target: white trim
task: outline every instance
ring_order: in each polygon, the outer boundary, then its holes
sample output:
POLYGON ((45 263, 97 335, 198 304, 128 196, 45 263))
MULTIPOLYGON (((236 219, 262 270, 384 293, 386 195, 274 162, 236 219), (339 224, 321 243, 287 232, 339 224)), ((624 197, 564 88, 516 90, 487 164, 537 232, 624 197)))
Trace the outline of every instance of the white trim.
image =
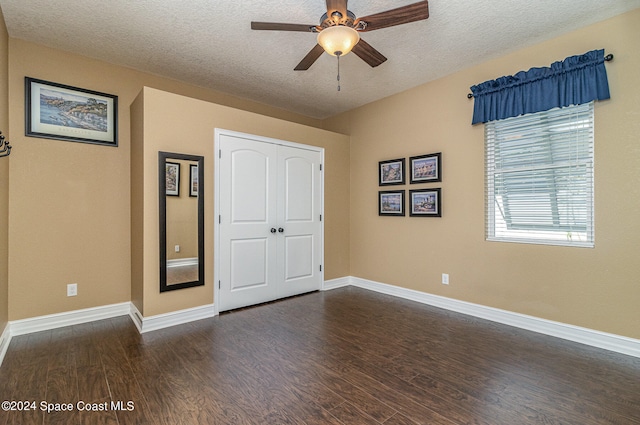
POLYGON ((216 148, 220 147, 215 141, 219 142, 219 138, 221 135, 225 135, 233 137, 246 139, 254 141, 297 148, 317 152, 325 151, 323 147, 313 145, 309 145, 285 140, 272 138, 258 135, 219 128, 214 128, 214 143, 216 148))
POLYGON ((9 321, 10 332, 11 336, 21 335, 89 322, 93 321, 106 319, 129 314, 131 302, 122 303, 102 306, 47 315, 13 321, 9 321))
POLYGON ((139 332, 143 333, 157 330, 194 321, 213 317, 217 315, 214 304, 205 305, 201 306, 162 314, 146 317, 142 316, 133 303, 131 303, 130 311, 130 315, 139 332))
POLYGON ((329 280, 323 282, 323 285, 321 289, 323 291, 331 290, 347 286, 352 285, 352 278, 350 277, 344 277, 340 278, 337 278, 329 280))
POLYGON ((194 257, 190 258, 182 258, 167 260, 167 268, 174 267, 189 266, 198 265, 198 259, 197 257, 194 257))
MULTIPOLYGON (((564 339, 615 352, 640 358, 640 340, 594 330, 503 310, 444 297, 355 277, 333 279, 341 281, 348 279, 351 285, 362 288, 422 303, 460 313, 539 333, 564 339)), ((325 289, 332 289, 346 285, 342 284, 338 286, 325 285, 325 289)))
POLYGON ((213 228, 214 238, 214 252, 213 256, 214 264, 214 276, 213 287, 215 312, 218 313, 220 308, 219 304, 220 273, 220 260, 219 255, 220 249, 220 239, 219 235, 221 215, 220 198, 220 157, 221 153, 220 140, 221 135, 226 133, 223 129, 215 128, 214 133, 214 181, 212 197, 214 201, 214 224, 213 228))
POLYGON ((322 289, 324 285, 325 267, 325 218, 325 171, 325 149, 320 147, 320 214, 321 218, 320 223, 320 274, 320 289, 322 289))
POLYGON ((8 348, 11 341, 10 323, 7 323, 1 335, 0 336, 0 366, 1 366, 8 348))
POLYGON ((142 333, 143 317, 133 302, 131 302, 130 305, 129 315, 131 319, 136 327, 139 333, 142 333))

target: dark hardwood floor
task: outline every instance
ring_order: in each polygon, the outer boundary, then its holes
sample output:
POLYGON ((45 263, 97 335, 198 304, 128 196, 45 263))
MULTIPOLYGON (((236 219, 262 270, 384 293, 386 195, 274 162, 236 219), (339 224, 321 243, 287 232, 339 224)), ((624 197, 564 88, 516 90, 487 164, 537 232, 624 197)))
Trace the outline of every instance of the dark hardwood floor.
POLYGON ((220 315, 214 318, 140 335, 127 316, 13 338, 0 371, 0 400, 37 402, 35 411, 0 411, 0 424, 350 424, 447 424, 519 425, 524 424, 640 424, 640 359, 601 350, 355 288, 344 288, 322 293, 314 293, 220 315), (71 411, 45 413, 40 403, 72 403, 71 411), (78 402, 86 403, 102 411, 78 411, 78 402), (122 410, 113 410, 111 404, 120 401, 122 410))

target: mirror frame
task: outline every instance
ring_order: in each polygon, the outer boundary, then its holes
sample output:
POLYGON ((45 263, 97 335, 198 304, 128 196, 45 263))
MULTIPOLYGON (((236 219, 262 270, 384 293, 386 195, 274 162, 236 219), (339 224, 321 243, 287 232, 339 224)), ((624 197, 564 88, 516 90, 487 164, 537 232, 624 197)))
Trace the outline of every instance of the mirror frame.
POLYGON ((192 287, 205 285, 204 268, 204 157, 200 156, 159 151, 158 156, 159 209, 159 232, 160 278, 160 293, 164 292, 192 287), (167 219, 166 208, 166 169, 165 164, 168 159, 184 160, 197 162, 198 166, 198 199, 197 203, 198 217, 198 280, 196 281, 167 285, 167 249, 166 242, 167 238, 166 223, 167 219))

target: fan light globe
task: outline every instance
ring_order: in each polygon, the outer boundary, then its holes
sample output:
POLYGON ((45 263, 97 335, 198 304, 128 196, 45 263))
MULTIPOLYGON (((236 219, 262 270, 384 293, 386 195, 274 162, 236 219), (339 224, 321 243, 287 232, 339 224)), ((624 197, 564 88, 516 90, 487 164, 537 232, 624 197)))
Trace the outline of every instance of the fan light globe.
POLYGON ((342 25, 336 25, 324 29, 318 34, 317 39, 318 44, 322 46, 325 51, 331 55, 336 56, 343 56, 350 52, 355 45, 359 42, 360 37, 358 32, 353 28, 342 25))

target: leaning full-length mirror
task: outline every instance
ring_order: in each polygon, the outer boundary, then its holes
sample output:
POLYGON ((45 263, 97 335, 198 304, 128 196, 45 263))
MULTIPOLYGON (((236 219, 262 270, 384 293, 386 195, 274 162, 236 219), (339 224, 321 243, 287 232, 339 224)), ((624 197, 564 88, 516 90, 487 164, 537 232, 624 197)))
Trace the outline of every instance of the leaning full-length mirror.
POLYGON ((204 213, 203 168, 204 158, 200 156, 166 152, 159 152, 158 159, 159 205, 160 292, 204 285, 204 213))

